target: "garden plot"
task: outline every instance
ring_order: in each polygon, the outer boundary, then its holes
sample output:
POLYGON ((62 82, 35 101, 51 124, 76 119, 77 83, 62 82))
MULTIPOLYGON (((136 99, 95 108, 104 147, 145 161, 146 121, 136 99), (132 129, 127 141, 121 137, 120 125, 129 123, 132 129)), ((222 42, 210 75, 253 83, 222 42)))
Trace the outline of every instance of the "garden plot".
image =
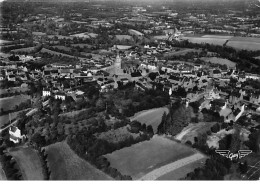
POLYGON ((161 177, 165 175, 170 172, 172 172, 176 169, 185 166, 186 164, 194 162, 200 159, 204 158, 204 155, 198 153, 193 149, 185 145, 176 142, 165 137, 159 136, 154 136, 151 140, 142 142, 116 151, 110 154, 104 155, 108 160, 113 168, 115 168, 120 171, 124 175, 130 175, 134 179, 148 180, 152 179, 153 180, 161 177), (181 159, 188 158, 185 160, 181 159), (180 162, 177 161, 180 160, 180 162))
POLYGON ((51 173, 50 179, 53 180, 112 180, 112 178, 107 175, 90 164, 86 161, 84 160, 74 153, 66 142, 61 142, 53 144, 52 144, 46 147, 46 152, 48 155, 48 165, 50 169, 51 173))

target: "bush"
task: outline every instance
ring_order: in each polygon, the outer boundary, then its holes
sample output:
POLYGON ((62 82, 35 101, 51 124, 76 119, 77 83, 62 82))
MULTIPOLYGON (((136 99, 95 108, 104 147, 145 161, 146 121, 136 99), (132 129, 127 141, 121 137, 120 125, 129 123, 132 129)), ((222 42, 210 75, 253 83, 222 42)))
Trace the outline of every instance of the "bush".
POLYGON ((212 128, 211 126, 211 131, 214 133, 218 133, 216 132, 220 131, 220 126, 217 122, 212 128))

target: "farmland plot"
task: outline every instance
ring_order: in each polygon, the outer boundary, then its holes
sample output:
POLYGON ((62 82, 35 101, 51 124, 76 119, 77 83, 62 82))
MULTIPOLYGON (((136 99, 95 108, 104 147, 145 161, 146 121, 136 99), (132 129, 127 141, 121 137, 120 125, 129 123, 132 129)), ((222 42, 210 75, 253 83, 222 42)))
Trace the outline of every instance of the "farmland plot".
POLYGON ((20 103, 24 102, 29 99, 30 99, 30 96, 28 95, 18 95, 16 96, 8 97, 4 98, 0 98, 0 103, 1 109, 2 107, 4 111, 5 109, 5 111, 14 109, 15 106, 20 104, 20 103))
POLYGON ((215 64, 226 65, 228 65, 226 66, 232 68, 236 67, 236 63, 231 61, 230 60, 221 58, 213 57, 207 58, 209 57, 202 57, 201 60, 215 64))
POLYGON ((57 48, 57 49, 69 52, 71 51, 71 48, 69 47, 58 45, 54 46, 51 47, 56 48, 57 48))
POLYGON ((23 179, 28 180, 44 180, 43 169, 41 163, 40 158, 37 152, 34 150, 30 148, 13 148, 15 149, 11 149, 9 153, 13 156, 17 163, 21 171, 23 179))
POLYGON ((26 48, 15 49, 11 51, 13 52, 25 52, 29 53, 33 51, 35 48, 36 47, 28 47, 26 48))
MULTIPOLYGON (((9 121, 9 114, 4 115, 0 116, 0 120, 1 124, 0 122, 0 128, 4 125, 8 123, 9 121)), ((10 114, 11 120, 15 119, 18 115, 20 113, 23 111, 27 111, 29 109, 24 109, 26 110, 22 110, 15 112, 13 112, 10 114)))
POLYGON ((86 161, 81 158, 77 155, 70 149, 69 145, 65 142, 60 142, 58 143, 52 144, 48 146, 45 148, 46 152, 48 155, 47 162, 48 160, 48 165, 51 171, 51 175, 50 178, 52 180, 112 180, 112 178, 107 175, 90 164, 86 161))
POLYGON ((142 142, 116 151, 110 154, 104 155, 109 161, 111 163, 111 167, 115 168, 125 175, 130 175, 134 179, 148 180, 152 179, 153 180, 158 178, 168 173, 173 171, 181 166, 185 166, 185 163, 191 163, 196 161, 204 157, 204 156, 192 149, 191 148, 161 136, 154 136, 151 140, 142 142), (182 159, 187 158, 187 160, 182 161, 182 159), (181 160, 179 163, 176 161, 181 160), (196 156, 189 157, 193 155, 196 156))
POLYGON ((260 50, 260 42, 258 43, 259 42, 243 41, 229 41, 227 44, 227 46, 232 47, 236 49, 243 50, 250 50, 255 51, 260 50))
POLYGON ((197 44, 206 43, 216 45, 223 45, 227 40, 228 39, 222 38, 218 38, 212 37, 206 38, 208 37, 183 37, 183 39, 187 39, 192 43, 199 43, 197 44))

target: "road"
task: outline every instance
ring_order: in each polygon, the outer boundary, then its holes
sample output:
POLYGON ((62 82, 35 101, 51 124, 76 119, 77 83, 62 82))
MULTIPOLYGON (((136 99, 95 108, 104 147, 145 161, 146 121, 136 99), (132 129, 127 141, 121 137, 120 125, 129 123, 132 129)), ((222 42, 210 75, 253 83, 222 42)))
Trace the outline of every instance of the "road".
POLYGON ((246 180, 255 180, 259 179, 260 175, 260 161, 258 161, 258 162, 253 165, 254 166, 248 166, 251 167, 247 172, 242 178, 246 180))
POLYGON ((180 168, 194 162, 199 160, 205 157, 200 153, 195 153, 195 154, 176 161, 172 163, 166 165, 154 170, 153 171, 148 173, 139 179, 140 180, 155 180, 160 177, 179 168, 180 168))

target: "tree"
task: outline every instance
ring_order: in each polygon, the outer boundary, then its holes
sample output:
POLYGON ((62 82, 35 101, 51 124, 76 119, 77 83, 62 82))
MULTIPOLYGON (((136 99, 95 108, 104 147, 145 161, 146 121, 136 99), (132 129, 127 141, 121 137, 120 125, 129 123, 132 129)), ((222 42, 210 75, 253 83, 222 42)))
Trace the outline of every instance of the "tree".
POLYGON ((147 133, 151 135, 151 136, 154 135, 153 129, 151 125, 148 125, 147 128, 147 133))
POLYGON ((242 174, 245 174, 246 173, 248 169, 248 164, 246 160, 244 163, 239 163, 239 169, 242 174))
POLYGON ((42 137, 40 133, 36 133, 32 136, 31 141, 33 142, 39 147, 41 147, 45 145, 46 143, 45 138, 43 136, 42 137))
POLYGON ((96 105, 97 109, 103 111, 101 110, 105 110, 106 105, 105 101, 101 98, 99 98, 96 103, 96 105))
POLYGON ((211 127, 211 130, 213 133, 217 133, 220 129, 220 125, 217 123, 211 127))

